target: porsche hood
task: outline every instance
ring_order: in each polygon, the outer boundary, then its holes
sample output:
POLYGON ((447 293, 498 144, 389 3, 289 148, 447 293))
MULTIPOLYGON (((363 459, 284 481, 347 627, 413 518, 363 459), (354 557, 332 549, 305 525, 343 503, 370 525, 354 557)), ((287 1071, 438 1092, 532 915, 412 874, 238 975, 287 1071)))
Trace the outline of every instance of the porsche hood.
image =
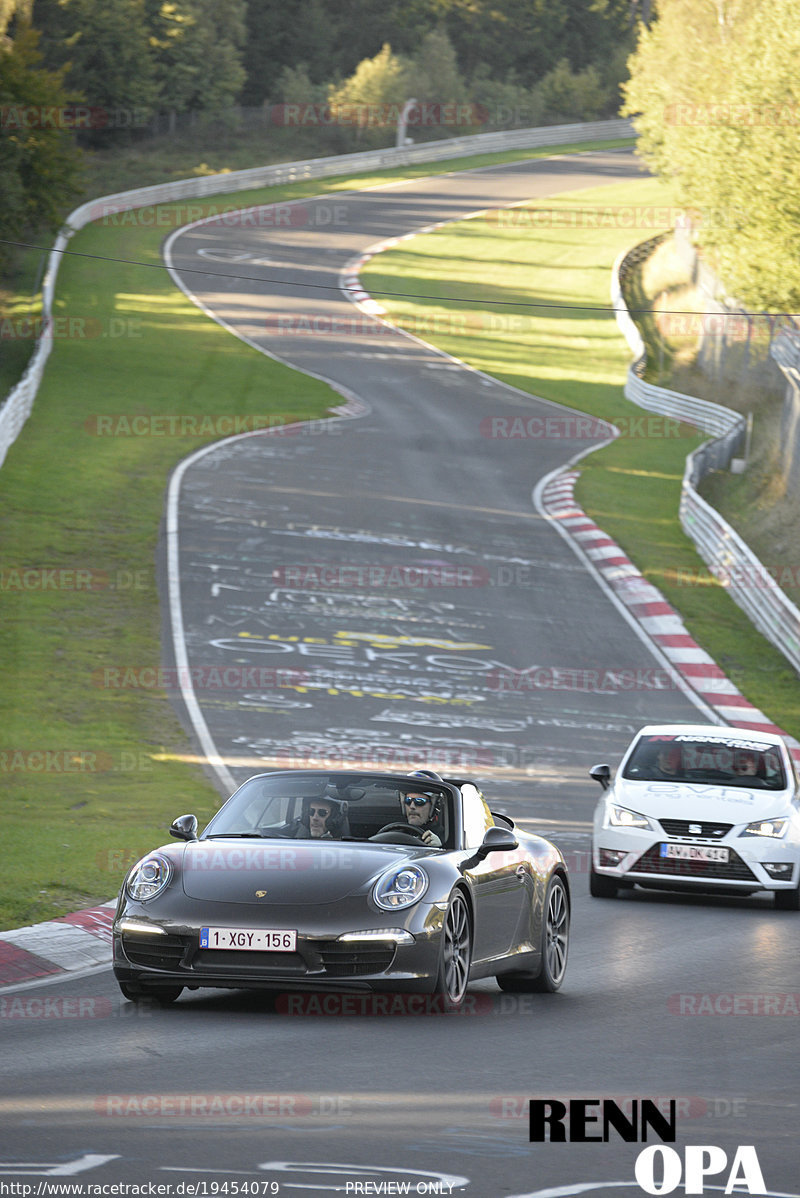
POLYGON ((253 903, 258 898, 268 903, 299 905, 338 901, 367 888, 385 869, 423 855, 411 847, 355 843, 270 840, 216 839, 187 843, 180 866, 183 889, 188 898, 214 902, 253 903))

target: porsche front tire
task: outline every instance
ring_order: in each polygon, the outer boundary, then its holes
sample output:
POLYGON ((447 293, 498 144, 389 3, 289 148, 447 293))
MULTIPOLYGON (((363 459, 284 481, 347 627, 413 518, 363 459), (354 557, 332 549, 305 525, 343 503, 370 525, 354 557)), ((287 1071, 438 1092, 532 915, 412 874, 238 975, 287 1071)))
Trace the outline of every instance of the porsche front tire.
POLYGON ((169 1005, 179 997, 183 990, 183 986, 168 986, 145 988, 134 983, 128 983, 120 981, 119 986, 124 997, 132 1002, 137 1003, 151 1000, 161 1005, 169 1005))
POLYGON ((501 990, 512 993, 541 992, 553 993, 560 989, 566 970, 569 944, 570 908, 566 884, 560 874, 554 874, 549 881, 544 904, 540 950, 540 970, 536 973, 511 973, 499 975, 496 979, 501 990))
POLYGON ((450 1007, 460 1007, 467 991, 472 954, 472 937, 470 915, 466 899, 459 890, 451 897, 442 928, 438 971, 433 992, 443 997, 450 1007))

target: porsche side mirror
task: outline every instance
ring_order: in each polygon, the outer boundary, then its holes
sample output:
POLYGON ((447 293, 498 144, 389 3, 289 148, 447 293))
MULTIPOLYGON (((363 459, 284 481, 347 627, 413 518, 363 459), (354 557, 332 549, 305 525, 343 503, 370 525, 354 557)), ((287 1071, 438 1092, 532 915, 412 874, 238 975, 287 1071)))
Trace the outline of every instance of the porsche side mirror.
POLYGON ((487 829, 483 841, 476 854, 479 860, 485 859, 490 853, 498 851, 511 852, 518 848, 518 840, 510 829, 494 826, 487 829))
POLYGON ((169 831, 170 835, 177 839, 185 841, 193 841, 197 840, 198 819, 194 814, 185 814, 175 819, 170 827, 169 831))
POLYGON ((594 766, 589 772, 591 777, 600 784, 603 790, 609 789, 611 782, 611 772, 608 764, 603 763, 594 766))

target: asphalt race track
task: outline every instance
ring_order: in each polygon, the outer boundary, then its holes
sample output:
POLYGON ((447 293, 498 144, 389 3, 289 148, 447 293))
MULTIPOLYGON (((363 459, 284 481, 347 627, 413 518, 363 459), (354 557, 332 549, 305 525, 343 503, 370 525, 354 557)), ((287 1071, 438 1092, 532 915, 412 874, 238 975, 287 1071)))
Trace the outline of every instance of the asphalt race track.
POLYGON ((181 713, 210 757, 221 789, 262 768, 323 763, 447 765, 454 774, 478 775, 495 805, 562 846, 573 870, 573 936, 565 988, 557 996, 504 996, 491 980, 473 986, 460 1016, 332 1000, 323 1010, 287 996, 186 992, 173 1008, 140 1010, 122 1001, 109 970, 3 993, 3 1015, 18 1016, 0 1062, 1 1184, 28 1183, 41 1195, 60 1182, 160 1184, 162 1194, 462 1193, 479 1198, 519 1195, 643 1194, 633 1174, 643 1143, 625 1143, 613 1129, 607 1143, 530 1144, 526 1108, 531 1098, 677 1099, 677 1156, 689 1145, 716 1146, 728 1162, 704 1187, 724 1189, 737 1147, 754 1145, 765 1185, 751 1193, 799 1195, 797 1017, 800 1012, 800 919, 763 899, 701 899, 630 893, 614 901, 591 900, 587 890, 589 830, 596 789, 585 771, 598 759, 613 762, 642 722, 705 718, 535 505, 531 494, 543 477, 588 447, 581 439, 500 440, 480 435, 486 417, 551 414, 560 410, 484 378, 401 333, 374 329, 339 291, 339 274, 353 258, 382 239, 482 209, 639 176, 630 154, 601 152, 467 172, 310 202, 289 227, 197 225, 172 238, 168 253, 177 276, 207 310, 264 351, 336 384, 346 413, 288 435, 261 433, 234 438, 188 459, 173 483, 163 564, 166 621, 179 638, 174 664, 189 667, 197 684, 180 698, 181 713), (224 670, 230 684, 202 684, 224 670))
POLYGON ((703 718, 600 592, 595 582, 531 501, 538 480, 591 444, 577 438, 500 439, 483 436, 487 419, 558 415, 564 410, 494 382, 360 313, 339 290, 339 275, 349 260, 380 239, 498 204, 640 175, 629 153, 605 153, 457 174, 395 187, 303 204, 295 229, 201 224, 172 237, 167 252, 177 278, 210 313, 266 352, 333 383, 365 414, 309 425, 294 436, 244 436, 188 460, 176 502, 177 556, 188 667, 200 677, 226 667, 233 683, 265 679, 241 693, 201 685, 194 690, 212 739, 236 782, 255 769, 317 761, 443 763, 496 778, 503 793, 556 798, 598 758, 621 749, 644 720, 703 718), (641 680, 638 686, 592 688, 596 672, 641 680), (197 275, 207 263, 231 278, 197 275))

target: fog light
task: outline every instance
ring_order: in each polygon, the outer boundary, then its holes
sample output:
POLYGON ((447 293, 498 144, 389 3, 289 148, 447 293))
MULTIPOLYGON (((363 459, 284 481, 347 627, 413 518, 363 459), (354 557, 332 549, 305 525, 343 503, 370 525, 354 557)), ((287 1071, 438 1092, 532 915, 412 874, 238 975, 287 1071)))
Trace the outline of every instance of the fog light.
POLYGON ((778 880, 790 881, 792 876, 793 867, 792 863, 764 863, 764 868, 771 878, 778 880))
POLYGON ((599 848, 599 863, 601 867, 615 867, 627 856, 628 850, 615 850, 599 848))

